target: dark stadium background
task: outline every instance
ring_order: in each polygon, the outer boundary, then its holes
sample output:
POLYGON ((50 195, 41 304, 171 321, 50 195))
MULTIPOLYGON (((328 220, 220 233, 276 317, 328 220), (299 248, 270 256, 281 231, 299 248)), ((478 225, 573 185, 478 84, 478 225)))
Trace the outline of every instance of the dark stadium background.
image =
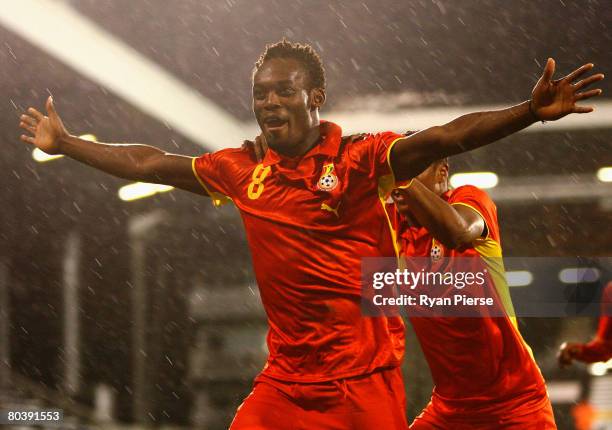
MULTIPOLYGON (((176 190, 128 203, 118 199, 117 190, 127 183, 65 159, 39 164, 32 159, 31 149, 19 141, 18 116, 26 106, 41 107, 50 92, 72 133, 92 133, 105 142, 141 142, 193 156, 206 150, 198 143, 63 62, 0 22, 0 133, 2 146, 0 160, 0 302, 2 309, 0 340, 0 403, 62 407, 71 420, 105 428, 131 423, 163 427, 226 428, 237 405, 250 390, 252 378, 263 365, 265 325, 240 219, 234 208, 214 209, 207 199, 176 190), (64 285, 70 252, 76 252, 77 289, 76 318, 67 319, 64 285), (151 218, 153 226, 140 235, 133 230, 141 216, 151 218), (104 420, 105 400, 112 399, 114 424, 104 420), (138 312, 134 305, 136 284, 145 287, 138 312), (67 353, 67 341, 77 349, 67 353)), ((527 99, 547 57, 554 57, 561 75, 588 61, 610 76, 603 83, 604 97, 595 104, 611 115, 607 121, 586 121, 581 128, 543 125, 534 132, 516 134, 493 146, 451 159, 452 172, 493 171, 500 177, 500 185, 490 191, 498 205, 504 255, 519 257, 610 257, 612 194, 610 184, 595 180, 595 171, 612 163, 612 118, 609 97, 612 92, 612 7, 608 1, 388 1, 161 1, 80 0, 56 2, 70 8, 200 93, 240 122, 250 123, 250 70, 266 43, 283 38, 311 43, 321 54, 327 70, 328 103, 322 113, 371 110, 373 119, 400 109, 413 110, 514 104, 527 99)), ((582 364, 560 372, 554 356, 562 340, 587 340, 594 334, 596 318, 541 318, 520 318, 520 327, 550 385, 559 429, 573 429, 571 407, 583 397, 612 412, 612 376, 594 376, 582 364)), ((410 331, 405 373, 411 419, 424 405, 432 388, 428 371, 410 331)), ((407 114, 403 130, 416 128, 407 114)), ((242 142, 231 140, 217 145, 234 147, 242 142)), ((12 6, 3 4, 5 18, 12 6)), ((91 56, 101 54, 91 45, 91 56)), ((558 288, 553 275, 550 288, 558 288)))

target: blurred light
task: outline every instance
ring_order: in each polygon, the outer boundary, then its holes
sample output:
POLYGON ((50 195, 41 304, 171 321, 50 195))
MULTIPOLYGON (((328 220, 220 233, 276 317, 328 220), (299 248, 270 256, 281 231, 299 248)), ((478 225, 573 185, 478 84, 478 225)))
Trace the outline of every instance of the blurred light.
POLYGON ((451 185, 455 188, 459 187, 463 185, 472 185, 483 189, 495 187, 498 183, 498 177, 495 173, 491 172, 470 172, 468 173, 458 173, 451 176, 450 181, 451 185))
POLYGON ((581 386, 579 381, 547 381, 546 387, 550 401, 554 403, 571 403, 576 401, 579 399, 581 392, 581 386))
POLYGON ((82 134, 84 135, 80 135, 79 138, 90 141, 97 142, 97 138, 95 135, 91 134, 82 134))
POLYGON ((118 192, 119 197, 124 201, 131 201, 152 196, 159 193, 170 191, 175 187, 164 185, 138 182, 131 184, 127 185, 120 188, 118 192))
POLYGON ((567 284, 583 283, 596 282, 600 277, 600 273, 597 268, 589 267, 573 267, 569 268, 566 268, 560 271, 558 276, 560 281, 567 284))
POLYGON ((64 157, 64 155, 58 154, 53 155, 49 154, 46 153, 38 148, 35 148, 32 152, 32 158, 36 161, 41 163, 46 162, 60 158, 64 157))
POLYGON ((509 287, 516 287, 527 286, 531 284, 533 280, 533 274, 529 271, 506 271, 506 280, 509 287))
POLYGON ((602 167, 604 168, 600 168, 597 172, 597 178, 602 182, 612 182, 612 167, 602 167))
POLYGON ((588 370, 591 375, 598 376, 602 376, 606 375, 607 371, 612 368, 612 360, 610 360, 606 362, 599 362, 591 364, 588 368, 588 370))

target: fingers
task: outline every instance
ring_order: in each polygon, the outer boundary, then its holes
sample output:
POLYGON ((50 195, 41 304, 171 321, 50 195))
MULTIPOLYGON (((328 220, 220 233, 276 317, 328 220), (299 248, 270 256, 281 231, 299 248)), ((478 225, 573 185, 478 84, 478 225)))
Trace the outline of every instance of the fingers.
POLYGON ((580 67, 569 74, 563 78, 561 79, 564 81, 571 82, 573 81, 594 67, 594 63, 589 63, 580 67))
POLYGON ((242 145, 241 148, 244 151, 249 150, 250 146, 254 143, 248 140, 244 140, 242 145))
POLYGON ((572 113, 578 113, 580 114, 585 113, 589 113, 593 111, 594 109, 593 107, 589 106, 574 106, 572 113))
POLYGON ((268 145, 267 140, 264 134, 262 132, 261 137, 262 148, 265 156, 265 151, 266 153, 268 149, 268 145))
POLYGON ((32 126, 31 125, 24 122, 20 122, 19 126, 23 129, 27 131, 28 131, 34 135, 36 134, 36 127, 32 126))
POLYGON ((264 147, 265 137, 262 136, 264 135, 260 135, 256 137, 254 147, 257 161, 260 163, 262 162, 265 155, 265 151, 263 145, 264 147))
POLYGON ((38 122, 36 119, 28 115, 24 114, 23 113, 20 117, 21 122, 27 123, 29 125, 36 127, 36 126, 38 122))
POLYGON ((52 96, 49 96, 46 103, 46 108, 49 115, 53 115, 57 116, 58 115, 55 109, 52 96))
POLYGON ((551 81, 554 74, 555 68, 555 63, 554 59, 550 58, 549 57, 543 71, 542 78, 545 82, 551 81))
POLYGON ((20 138, 20 140, 26 143, 30 144, 34 144, 34 138, 26 135, 21 135, 20 138))
POLYGON ((593 83, 601 80, 604 79, 604 75, 600 73, 600 74, 593 75, 580 81, 573 85, 575 89, 575 90, 579 90, 592 84, 593 83))
POLYGON ((602 94, 602 90, 600 89, 594 89, 588 91, 582 92, 575 94, 575 100, 577 101, 590 98, 602 94))
POLYGON ((44 115, 34 108, 30 107, 31 108, 28 108, 27 112, 39 121, 43 119, 44 115))

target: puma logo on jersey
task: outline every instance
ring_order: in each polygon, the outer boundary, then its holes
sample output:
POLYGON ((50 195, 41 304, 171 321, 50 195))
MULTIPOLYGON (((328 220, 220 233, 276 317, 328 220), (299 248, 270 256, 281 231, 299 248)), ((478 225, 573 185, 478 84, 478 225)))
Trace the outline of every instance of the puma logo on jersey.
POLYGON ((323 210, 325 210, 334 213, 339 219, 339 215, 338 211, 340 204, 339 202, 336 208, 334 208, 325 203, 322 203, 321 208, 323 210))

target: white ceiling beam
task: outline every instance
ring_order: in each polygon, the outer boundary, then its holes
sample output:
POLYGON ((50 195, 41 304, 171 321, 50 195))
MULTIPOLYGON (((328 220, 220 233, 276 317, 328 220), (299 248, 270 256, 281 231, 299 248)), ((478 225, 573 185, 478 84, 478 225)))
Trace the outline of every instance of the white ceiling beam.
MULTIPOLYGON (((61 61, 86 77, 110 90, 120 97, 161 122, 166 123, 185 136, 210 150, 215 150, 239 144, 246 135, 241 123, 214 103, 158 65, 78 12, 62 1, 36 0, 3 1, 0 10, 0 24, 61 61)), ((60 100, 62 95, 57 93, 56 100, 60 100)))

